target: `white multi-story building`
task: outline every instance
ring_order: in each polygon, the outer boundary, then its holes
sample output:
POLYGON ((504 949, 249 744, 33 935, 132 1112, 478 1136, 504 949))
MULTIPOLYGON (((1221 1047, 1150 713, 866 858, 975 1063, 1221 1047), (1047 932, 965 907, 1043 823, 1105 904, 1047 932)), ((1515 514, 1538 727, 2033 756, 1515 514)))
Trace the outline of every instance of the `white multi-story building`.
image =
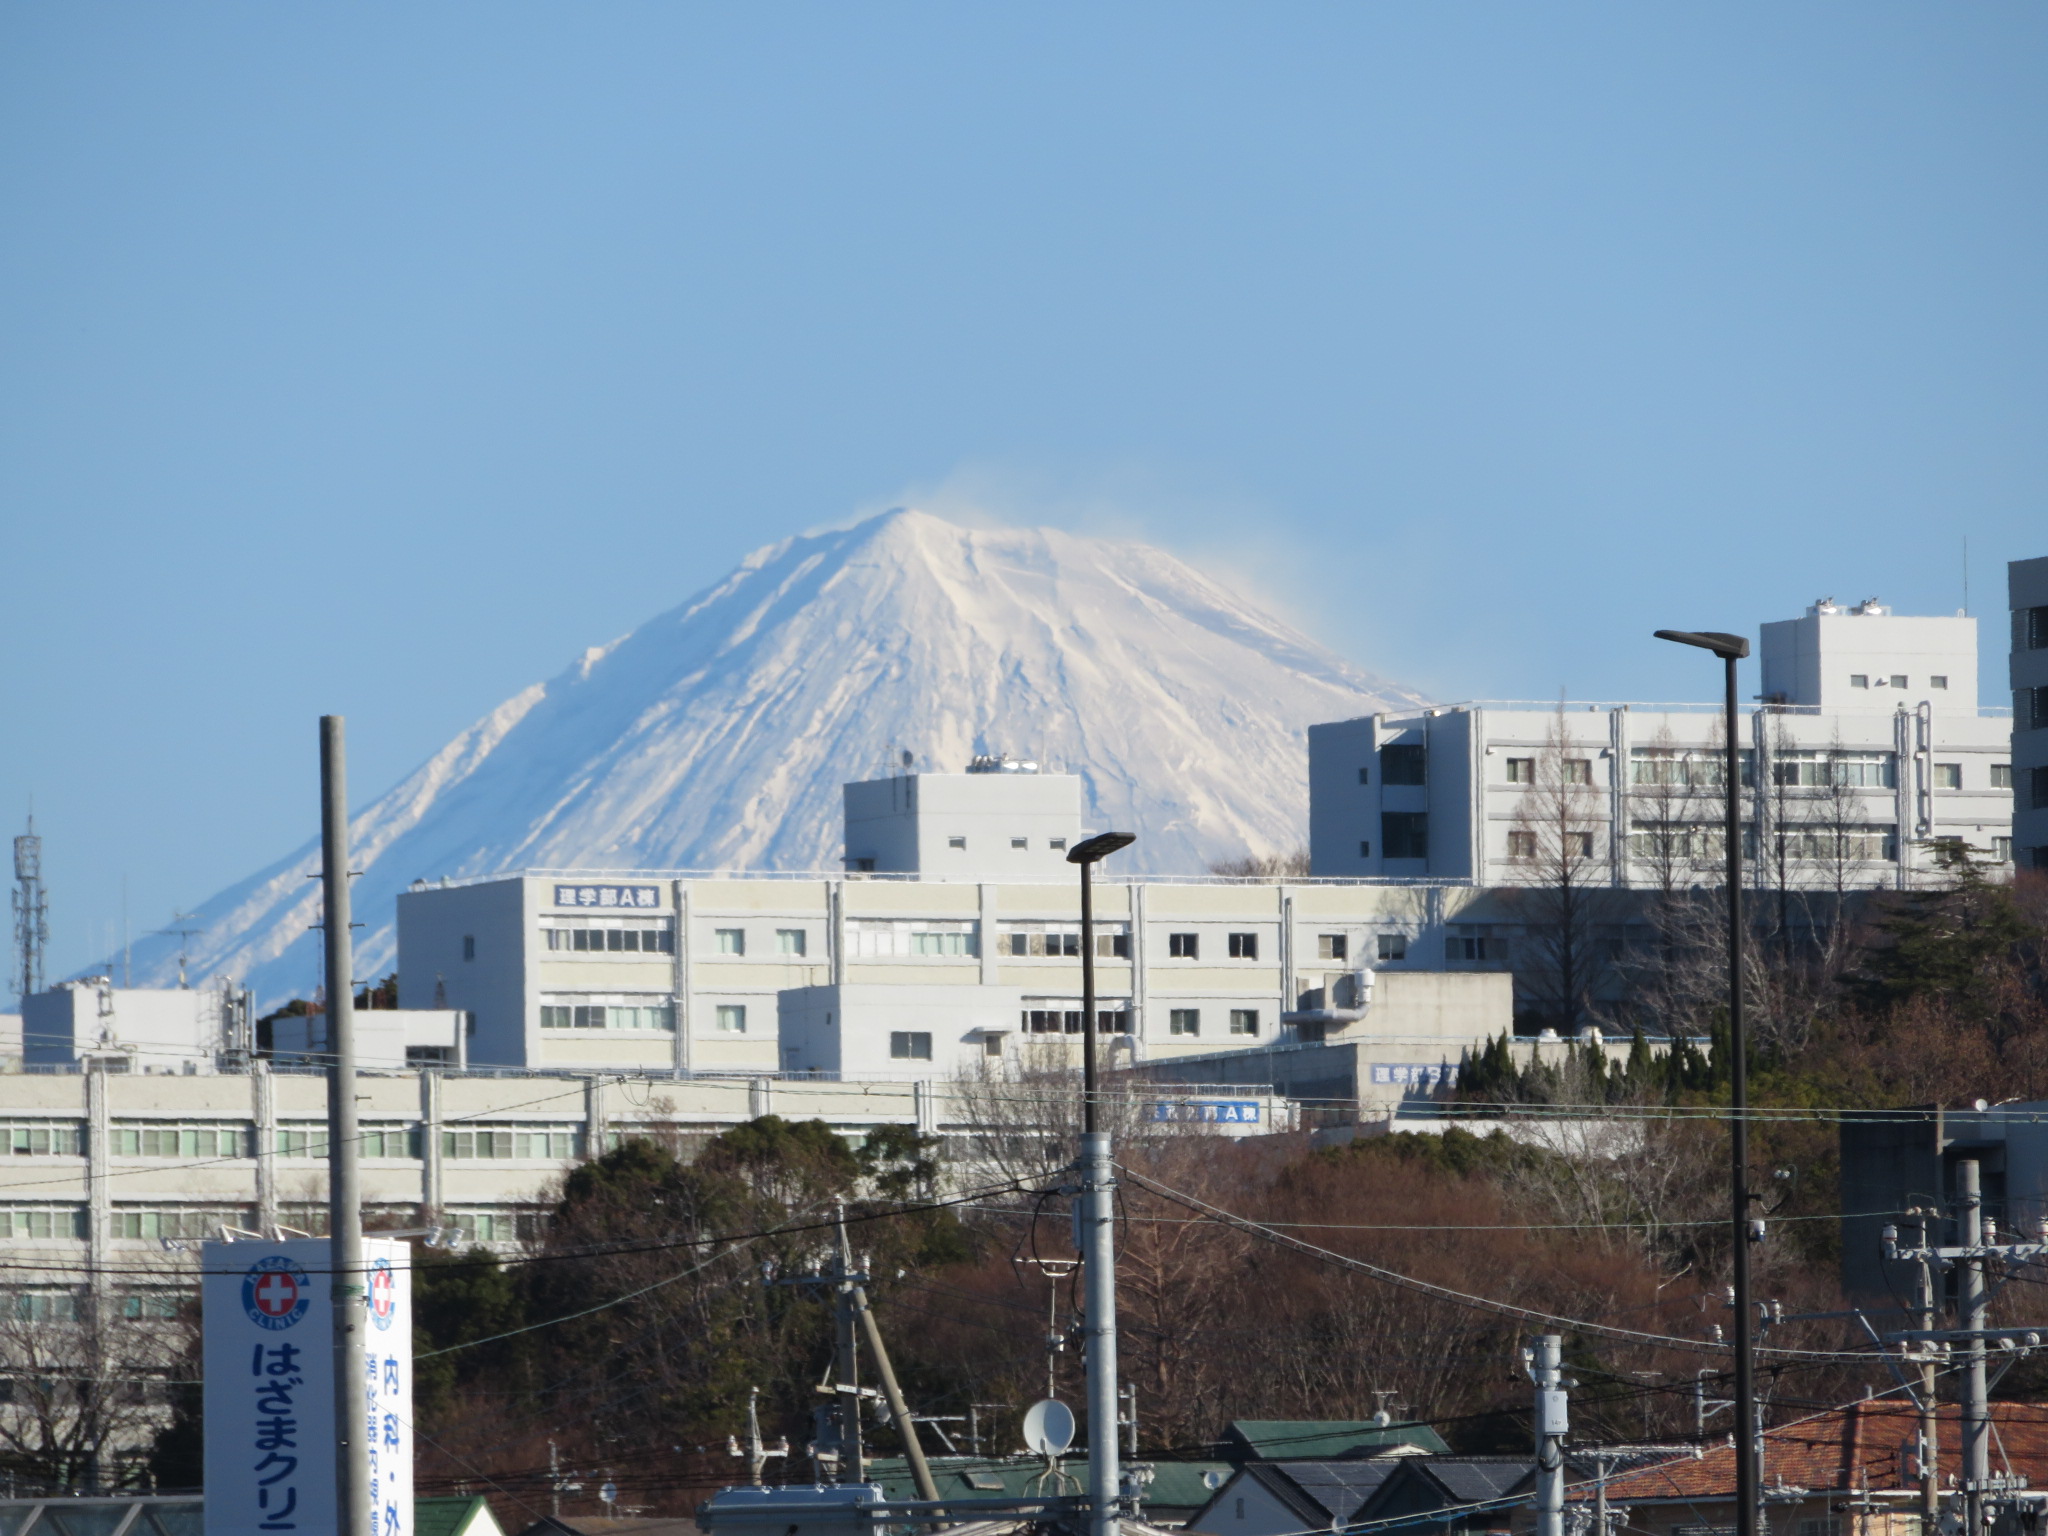
MULTIPOLYGON (((416 886, 398 899, 400 1002, 458 1009, 473 1018, 466 1059, 477 1065, 696 1073, 802 1073, 841 1077, 954 1077, 1035 1047, 1075 1048, 1082 1023, 1078 876, 1064 852, 1082 834, 1078 779, 1025 771, 910 775, 846 786, 846 873, 694 876, 646 872, 525 872, 416 886)), ((1434 1061, 1448 1039, 1479 1042, 1509 1026, 1507 1003, 1485 976, 1445 971, 1441 938, 1477 893, 1395 880, 1287 883, 1221 878, 1119 879, 1111 868, 1096 875, 1097 1028, 1111 1063, 1336 1036, 1427 1040, 1434 1061), (1423 974, 1373 993, 1376 972, 1423 974)))
POLYGON ((227 1059, 247 1056, 250 1047, 248 995, 232 987, 138 989, 117 987, 107 976, 67 981, 23 999, 21 1050, 27 1068, 66 1066, 97 1059, 116 1072, 189 1074, 214 1072, 227 1059))
MULTIPOLYGON (((474 1065, 670 1073, 813 1073, 844 1077, 944 1077, 1039 1046, 1073 1047, 1081 1027, 1079 898, 1075 878, 930 881, 831 875, 774 877, 524 873, 415 887, 398 901, 401 1002, 438 1000, 473 1017, 467 1060, 474 1065)), ((1509 1026, 1507 1004, 1485 976, 1444 970, 1442 937, 1480 893, 1398 883, 1097 880, 1097 1025, 1112 1063, 1297 1039, 1428 1036, 1433 1061, 1447 1038, 1482 1041, 1509 1026), (1401 972, 1420 973, 1403 985, 1371 987, 1401 972)))
MULTIPOLYGON (((1311 868, 1317 876, 1402 877, 1505 887, 1529 882, 1561 836, 1614 887, 1654 886, 1718 866, 1724 744, 1722 706, 1612 703, 1501 704, 1481 702, 1311 726, 1311 868)), ((1975 621, 1967 617, 1899 617, 1872 600, 1846 610, 1824 599, 1799 619, 1764 625, 1759 646, 1763 691, 1741 721, 1747 853, 1758 882, 1860 889, 1905 886, 1942 876, 1942 843, 1961 843, 1980 862, 2011 864, 2012 723, 2004 709, 1977 705, 1975 621)))
POLYGON ((2013 626, 2010 660, 2010 680, 2014 696, 2012 748, 2013 838, 2030 868, 2048 870, 2048 556, 2009 564, 2009 595, 2013 626))

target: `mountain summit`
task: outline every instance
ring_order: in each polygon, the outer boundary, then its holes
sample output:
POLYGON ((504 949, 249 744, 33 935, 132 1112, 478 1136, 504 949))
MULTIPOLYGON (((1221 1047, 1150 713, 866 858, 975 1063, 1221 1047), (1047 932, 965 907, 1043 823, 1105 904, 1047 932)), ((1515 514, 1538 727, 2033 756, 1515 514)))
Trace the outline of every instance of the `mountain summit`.
MULTIPOLYGON (((1307 724, 1421 701, 1364 673, 1159 549, 1044 529, 969 529, 916 510, 896 510, 843 530, 792 538, 756 552, 717 585, 506 701, 352 820, 361 977, 383 974, 395 962, 394 895, 413 880, 535 867, 837 870, 841 854, 841 783, 891 772, 905 751, 925 771, 961 771, 973 755, 1006 752, 1082 776, 1090 824, 1137 830, 1141 840, 1118 864, 1131 872, 1198 873, 1214 858, 1289 850, 1305 842, 1307 724)), ((243 976, 263 1003, 309 992, 317 980, 317 841, 202 905, 207 932, 193 956, 199 974, 243 976)), ((137 953, 141 985, 173 983, 175 962, 168 944, 137 953)))

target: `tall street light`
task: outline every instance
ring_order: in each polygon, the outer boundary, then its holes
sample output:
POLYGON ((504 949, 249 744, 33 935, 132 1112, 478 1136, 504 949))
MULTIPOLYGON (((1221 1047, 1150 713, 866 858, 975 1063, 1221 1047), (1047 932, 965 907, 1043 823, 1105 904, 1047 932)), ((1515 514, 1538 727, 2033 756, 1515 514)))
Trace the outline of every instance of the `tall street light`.
POLYGON ((1084 1243, 1089 1467, 1090 1536, 1117 1536, 1120 1476, 1117 1436, 1118 1409, 1112 1179, 1109 1135, 1099 1129, 1092 889, 1092 868, 1102 859, 1135 841, 1133 833, 1103 832, 1079 842, 1066 856, 1080 871, 1084 1062, 1084 1129, 1081 1162, 1082 1230, 1084 1243))
POLYGON ((1737 702, 1737 662, 1750 653, 1747 638, 1729 633, 1658 630, 1655 637, 1707 650, 1723 659, 1725 672, 1725 841, 1729 973, 1727 1006, 1731 1089, 1731 1234, 1733 1260, 1735 1381, 1735 1411, 1737 1427, 1737 1536, 1757 1536, 1758 1484, 1756 1409, 1752 1353, 1753 1320, 1750 1295, 1746 1042, 1743 1018, 1743 938, 1739 756, 1737 702))

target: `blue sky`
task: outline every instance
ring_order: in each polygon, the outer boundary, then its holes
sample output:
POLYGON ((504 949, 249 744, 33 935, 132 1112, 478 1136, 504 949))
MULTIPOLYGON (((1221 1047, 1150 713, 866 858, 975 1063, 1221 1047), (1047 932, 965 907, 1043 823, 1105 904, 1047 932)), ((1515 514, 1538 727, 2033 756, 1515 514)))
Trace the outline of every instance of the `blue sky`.
POLYGON ((1348 657, 1441 697, 1694 697, 1712 680, 1646 632, 1666 623, 1746 630, 1828 593, 1939 613, 1960 606, 1967 536, 1972 609, 1988 614, 1985 685, 2002 687, 2002 561, 2044 553, 2044 153, 2048 12, 2034 5, 532 5, 6 5, 0 12, 0 542, 8 658, 0 673, 0 832, 35 804, 47 845, 60 971, 107 953, 126 902, 139 931, 302 841, 315 825, 315 716, 347 713, 360 803, 503 697, 708 583, 760 542, 906 500, 1151 537, 1241 581, 1348 657))

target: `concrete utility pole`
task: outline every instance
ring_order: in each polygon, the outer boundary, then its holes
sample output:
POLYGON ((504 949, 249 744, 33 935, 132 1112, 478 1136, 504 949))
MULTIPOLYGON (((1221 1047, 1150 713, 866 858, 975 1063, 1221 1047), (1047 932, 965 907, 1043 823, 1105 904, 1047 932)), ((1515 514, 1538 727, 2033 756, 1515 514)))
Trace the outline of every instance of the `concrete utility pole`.
POLYGON ((1536 1536, 1562 1536, 1564 1500, 1563 1440, 1568 1432, 1568 1406, 1561 1373, 1561 1335, 1547 1334, 1537 1336, 1533 1350, 1524 1353, 1535 1388, 1534 1445, 1536 1460, 1536 1536))
POLYGON ((920 1499, 935 1502, 940 1496, 916 1432, 916 1423, 901 1389, 864 1288, 857 1284, 852 1288, 851 1298, 865 1341, 875 1362, 885 1401, 901 1433, 907 1458, 920 1499))
MULTIPOLYGON (((1921 1341, 1921 1386, 1919 1396, 1919 1468, 1920 1472, 1922 1531, 1935 1532, 1939 1524, 1940 1487, 1938 1474, 1939 1422, 1937 1346, 1931 1338, 1921 1341)), ((1938 1326, 1937 1303, 1926 1223, 1923 1216, 1920 1232, 1918 1315, 1921 1329, 1931 1335, 1938 1326)))
POLYGON ((833 1260, 836 1337, 836 1387, 840 1435, 840 1470, 843 1480, 856 1484, 866 1481, 860 1418, 855 1314, 853 1268, 842 1219, 838 1229, 838 1248, 833 1260))
POLYGON ((1961 1245, 1971 1253, 1963 1259, 1959 1282, 1960 1323, 1967 1334, 1961 1425, 1961 1450, 1964 1467, 1966 1536, 1983 1536, 1985 1494, 1989 1480, 1989 1427, 1985 1332, 1987 1306, 1983 1226, 1979 1163, 1973 1159, 1956 1164, 1961 1245))
POLYGON ((353 1015, 352 936, 343 717, 321 716, 322 831, 327 1048, 330 1265, 333 1291, 336 1461, 337 1536, 375 1536, 363 1392, 366 1318, 353 1015))

